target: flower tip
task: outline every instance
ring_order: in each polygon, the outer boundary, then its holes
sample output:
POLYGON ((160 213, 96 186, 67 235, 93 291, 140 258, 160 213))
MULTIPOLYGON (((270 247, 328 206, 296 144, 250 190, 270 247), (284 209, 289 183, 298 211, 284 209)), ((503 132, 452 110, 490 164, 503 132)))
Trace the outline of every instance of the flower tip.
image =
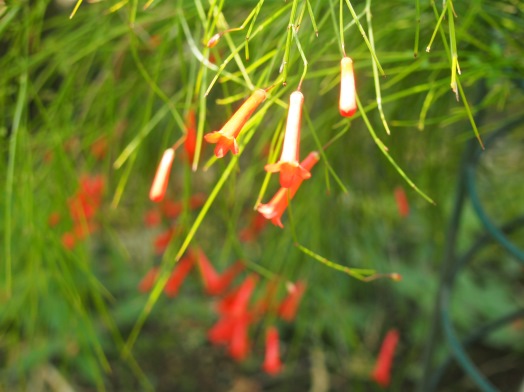
POLYGON ((356 113, 357 109, 356 107, 351 108, 348 110, 344 108, 340 107, 339 113, 340 111, 341 116, 346 117, 351 117, 356 113))
POLYGON ((220 33, 216 33, 216 34, 212 36, 209 40, 206 45, 208 48, 212 48, 212 47, 216 46, 221 37, 221 35, 220 33))
POLYGON ((398 273, 391 273, 390 275, 390 279, 392 279, 394 281, 398 282, 402 280, 402 275, 398 273))

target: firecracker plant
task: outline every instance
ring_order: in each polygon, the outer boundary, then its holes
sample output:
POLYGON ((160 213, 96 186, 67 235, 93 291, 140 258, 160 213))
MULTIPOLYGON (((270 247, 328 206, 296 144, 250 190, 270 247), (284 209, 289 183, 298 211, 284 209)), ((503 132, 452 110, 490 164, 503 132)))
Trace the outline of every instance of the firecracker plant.
MULTIPOLYGON (((515 81, 522 79, 523 2, 475 1, 470 5, 455 2, 315 0, 263 1, 105 1, 68 3, 42 0, 0 3, 1 88, 3 153, 1 316, 3 381, 9 391, 37 385, 87 386, 105 390, 230 390, 234 372, 263 375, 256 381, 269 390, 345 390, 373 388, 409 389, 420 379, 420 358, 437 281, 438 265, 460 154, 467 140, 474 139, 479 146, 501 118, 511 118, 524 101, 515 81), (182 350, 207 350, 203 356, 216 359, 216 367, 203 377, 193 361, 164 359, 172 344, 182 350), (230 378, 217 376, 225 365, 230 378), (170 371, 178 377, 163 380, 170 371), (215 380, 227 378, 228 387, 215 380)), ((470 304, 462 314, 464 328, 474 323, 473 316, 496 313, 516 299, 490 275, 481 277, 491 289, 485 304, 470 304)), ((502 348, 523 331, 516 328, 493 345, 502 348)), ((472 283, 464 299, 478 296, 486 287, 472 283)), ((523 272, 503 271, 514 284, 523 272)), ((520 206, 506 204, 512 212, 520 206)))

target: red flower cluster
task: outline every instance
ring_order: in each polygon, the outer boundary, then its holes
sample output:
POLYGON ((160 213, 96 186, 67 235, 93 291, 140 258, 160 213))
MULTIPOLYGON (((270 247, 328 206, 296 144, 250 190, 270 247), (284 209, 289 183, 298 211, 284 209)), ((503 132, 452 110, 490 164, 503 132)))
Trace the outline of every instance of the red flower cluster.
MULTIPOLYGON (((254 274, 247 275, 239 286, 231 289, 234 280, 244 269, 243 263, 238 261, 221 273, 217 272, 211 262, 201 249, 193 249, 176 264, 164 288, 165 296, 172 297, 177 295, 182 284, 195 264, 198 266, 206 294, 219 297, 215 306, 220 319, 208 330, 208 338, 213 344, 225 347, 232 358, 237 361, 243 360, 248 356, 251 346, 249 328, 266 313, 273 314, 290 323, 295 318, 300 301, 306 288, 305 283, 299 282, 287 286, 288 295, 279 303, 275 303, 274 297, 276 290, 275 281, 270 281, 266 287, 266 293, 257 303, 250 305, 251 300, 254 295, 259 277, 254 274)), ((263 369, 269 374, 274 375, 281 371, 280 351, 278 330, 272 325, 266 332, 266 351, 263 369)), ((153 267, 144 277, 138 286, 139 291, 145 293, 152 289, 159 275, 159 267, 153 267)))
MULTIPOLYGON (((73 196, 68 199, 69 214, 73 224, 73 229, 62 234, 62 244, 67 249, 73 249, 78 240, 82 240, 97 230, 98 226, 96 219, 96 215, 101 205, 104 186, 104 178, 99 175, 91 176, 85 175, 80 178, 78 191, 73 196)), ((58 225, 60 218, 60 213, 54 212, 48 217, 48 222, 51 227, 58 225)))

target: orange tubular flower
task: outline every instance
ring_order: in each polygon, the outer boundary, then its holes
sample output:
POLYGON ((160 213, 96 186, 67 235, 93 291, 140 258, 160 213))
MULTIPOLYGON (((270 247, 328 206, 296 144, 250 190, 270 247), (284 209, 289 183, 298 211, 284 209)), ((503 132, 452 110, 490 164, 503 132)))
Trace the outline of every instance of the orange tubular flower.
POLYGON ((292 321, 295 317, 301 299, 304 293, 306 288, 306 284, 300 281, 295 284, 288 286, 288 295, 282 302, 279 307, 278 312, 279 316, 283 319, 287 321, 292 321))
POLYGON ((392 362, 394 358, 395 350, 399 339, 399 335, 397 331, 393 329, 388 332, 382 344, 378 358, 372 376, 373 380, 378 384, 383 387, 387 387, 390 382, 391 370, 392 362))
POLYGON ((278 330, 273 326, 267 330, 266 334, 266 338, 265 345, 266 343, 265 359, 263 365, 263 370, 267 373, 271 375, 275 375, 279 373, 282 369, 282 364, 280 359, 279 338, 278 330))
POLYGON ((172 165, 174 160, 175 152, 173 148, 168 148, 164 153, 160 163, 158 167, 150 192, 149 196, 150 200, 154 202, 158 202, 162 201, 165 195, 167 188, 170 173, 172 165))
MULTIPOLYGON (((298 190, 303 180, 302 178, 298 178, 298 180, 294 182, 290 188, 281 187, 268 204, 260 204, 257 208, 258 212, 263 215, 266 219, 270 220, 273 224, 283 228, 283 225, 281 221, 281 217, 288 206, 288 200, 292 199, 298 190)), ((312 152, 301 162, 300 166, 309 173, 309 172, 319 160, 319 154, 316 152, 312 152)))
POLYGON ((283 188, 290 188, 295 182, 310 178, 312 174, 298 163, 299 155, 301 118, 304 96, 300 91, 296 91, 291 94, 287 120, 286 129, 281 156, 279 162, 272 164, 265 165, 265 170, 271 173, 280 172, 280 183, 283 188))
POLYGON ((344 57, 341 61, 341 78, 340 91, 339 110, 341 115, 345 117, 350 117, 354 115, 357 109, 356 98, 356 91, 354 73, 353 67, 353 63, 352 59, 348 57, 344 57))
POLYGON ((209 143, 217 143, 214 152, 217 158, 223 158, 229 149, 235 156, 239 152, 236 140, 243 127, 255 110, 266 98, 267 94, 265 90, 259 89, 252 94, 233 115, 229 121, 223 126, 221 130, 209 133, 204 136, 204 139, 209 143))

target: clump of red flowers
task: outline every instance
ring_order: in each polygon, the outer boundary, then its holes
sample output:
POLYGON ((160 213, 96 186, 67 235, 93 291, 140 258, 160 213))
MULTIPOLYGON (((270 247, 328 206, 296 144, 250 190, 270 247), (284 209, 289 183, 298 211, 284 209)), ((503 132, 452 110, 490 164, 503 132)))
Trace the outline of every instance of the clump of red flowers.
MULTIPOLYGON (((299 304, 306 288, 305 282, 287 283, 287 295, 280 302, 275 300, 277 280, 268 281, 263 294, 257 302, 253 300, 260 280, 258 276, 252 273, 243 277, 240 284, 233 286, 234 282, 244 270, 244 263, 240 261, 235 262, 219 274, 203 250, 197 248, 190 250, 175 266, 164 288, 164 292, 169 298, 177 295, 182 284, 195 265, 198 266, 204 290, 206 294, 217 298, 215 308, 219 318, 208 332, 208 338, 211 343, 225 348, 230 356, 237 361, 242 361, 248 357, 252 344, 250 337, 251 326, 261 320, 265 314, 275 316, 285 321, 290 322, 295 318, 299 304)), ((265 372, 271 375, 279 374, 283 368, 280 356, 280 341, 277 326, 272 326, 266 330, 265 345, 265 355, 262 367, 265 372)), ((159 267, 153 267, 144 277, 138 285, 139 291, 144 293, 151 290, 159 277, 159 267)))
MULTIPOLYGON (((78 241, 84 239, 98 229, 98 225, 96 217, 101 205, 105 182, 103 177, 99 175, 89 176, 91 175, 85 175, 80 178, 79 187, 76 193, 68 199, 69 216, 70 216, 73 226, 70 231, 63 233, 62 238, 62 244, 67 249, 73 249, 78 241)), ((60 214, 54 212, 48 217, 48 222, 51 227, 56 226, 60 220, 60 214)))

